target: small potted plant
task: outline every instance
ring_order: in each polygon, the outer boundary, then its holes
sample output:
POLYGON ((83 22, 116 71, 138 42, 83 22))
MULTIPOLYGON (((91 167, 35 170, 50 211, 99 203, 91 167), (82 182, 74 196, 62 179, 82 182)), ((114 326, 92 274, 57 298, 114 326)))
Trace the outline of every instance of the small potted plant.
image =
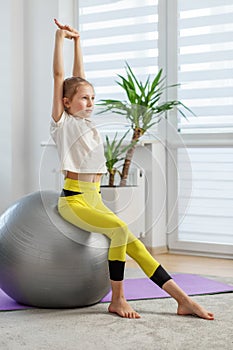
POLYGON ((126 152, 134 146, 134 142, 128 141, 124 147, 123 143, 130 130, 128 130, 119 140, 117 131, 112 139, 111 142, 106 134, 106 141, 105 152, 106 164, 108 171, 108 177, 104 179, 108 181, 108 185, 103 184, 106 181, 102 181, 101 190, 103 200, 105 204, 123 220, 127 222, 132 232, 139 237, 145 233, 145 219, 144 210, 145 186, 144 175, 142 178, 142 171, 136 171, 136 181, 133 185, 121 186, 115 183, 115 174, 119 175, 117 181, 121 175, 121 161, 124 161, 126 152), (138 201, 139 197, 142 202, 142 206, 138 206, 138 201))
POLYGON ((99 113, 100 114, 111 111, 117 114, 125 116, 126 120, 130 122, 130 128, 132 131, 132 137, 127 147, 121 148, 122 142, 125 137, 125 134, 118 144, 115 136, 112 144, 106 136, 106 144, 107 166, 111 180, 109 184, 111 186, 114 182, 114 177, 116 173, 116 168, 113 169, 112 165, 117 163, 120 159, 116 157, 125 153, 122 170, 117 172, 120 174, 120 186, 126 186, 127 180, 132 159, 135 151, 136 145, 140 139, 151 127, 157 123, 159 123, 163 115, 168 111, 177 108, 182 116, 186 118, 185 114, 181 108, 185 109, 191 113, 193 112, 180 101, 175 100, 160 102, 166 89, 177 86, 178 85, 166 86, 166 78, 162 76, 162 68, 151 82, 151 76, 148 76, 144 84, 136 77, 128 63, 126 61, 126 76, 118 75, 121 80, 116 82, 123 89, 126 94, 127 99, 122 101, 120 100, 105 99, 99 101, 98 105, 103 107, 99 113), (116 147, 114 151, 112 150, 116 147))
POLYGON ((105 152, 106 164, 108 172, 109 177, 108 186, 112 187, 115 186, 115 176, 117 172, 121 178, 121 173, 119 169, 120 168, 116 166, 120 161, 125 160, 123 156, 127 150, 131 149, 133 145, 133 143, 131 142, 123 148, 122 144, 125 138, 129 132, 129 129, 118 141, 118 133, 116 132, 114 137, 112 141, 110 141, 108 136, 106 134, 106 143, 105 152))

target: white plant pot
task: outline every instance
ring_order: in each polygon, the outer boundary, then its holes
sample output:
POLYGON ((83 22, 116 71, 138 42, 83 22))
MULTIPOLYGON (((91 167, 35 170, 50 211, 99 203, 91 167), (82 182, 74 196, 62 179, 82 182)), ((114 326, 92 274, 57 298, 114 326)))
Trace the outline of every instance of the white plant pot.
POLYGON ((101 189, 102 198, 105 205, 108 207, 129 226, 129 228, 135 236, 139 238, 145 236, 145 177, 144 172, 140 170, 136 175, 137 180, 135 185, 128 186, 122 187, 116 187, 102 186, 101 189))

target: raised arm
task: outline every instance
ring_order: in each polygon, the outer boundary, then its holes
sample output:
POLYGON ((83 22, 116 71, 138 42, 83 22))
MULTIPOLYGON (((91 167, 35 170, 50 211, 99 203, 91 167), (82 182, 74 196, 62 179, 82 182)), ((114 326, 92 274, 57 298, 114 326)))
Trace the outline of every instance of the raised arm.
MULTIPOLYGON (((53 99, 52 116, 55 121, 59 121, 64 110, 63 97, 63 91, 64 73, 63 50, 64 38, 73 39, 78 39, 80 34, 76 31, 69 30, 69 26, 64 26, 64 29, 57 29, 55 36, 55 41, 53 61, 53 68, 54 90, 53 99)), ((55 23, 59 26, 57 21, 55 19, 55 23)))
POLYGON ((80 36, 75 38, 74 39, 74 55, 73 72, 73 76, 81 77, 81 78, 85 79, 85 75, 84 68, 82 52, 81 47, 80 40, 80 36))
POLYGON ((64 34, 62 30, 58 30, 56 31, 55 40, 54 52, 53 61, 53 75, 54 83, 53 100, 52 115, 53 119, 57 122, 60 118, 64 110, 63 99, 63 93, 64 71, 63 52, 63 48, 64 34))
POLYGON ((84 68, 82 52, 81 48, 80 37, 79 32, 74 28, 68 25, 63 25, 58 21, 55 18, 55 22, 58 27, 63 30, 66 30, 70 32, 74 33, 75 37, 73 37, 74 41, 74 55, 73 70, 72 75, 78 77, 85 79, 85 75, 84 68))

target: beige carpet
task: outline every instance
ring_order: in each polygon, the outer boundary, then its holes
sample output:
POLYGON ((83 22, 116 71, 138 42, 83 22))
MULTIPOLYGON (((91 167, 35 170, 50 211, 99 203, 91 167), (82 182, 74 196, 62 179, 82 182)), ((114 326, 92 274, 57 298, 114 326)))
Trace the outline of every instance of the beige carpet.
MULTIPOLYGON (((142 318, 138 320, 123 319, 117 316, 107 313, 107 304, 100 304, 86 308, 67 310, 30 310, 7 312, 0 312, 0 350, 7 350, 93 350, 131 350, 135 349, 182 350, 228 350, 233 349, 233 293, 192 297, 208 309, 215 313, 216 321, 207 321, 194 317, 181 317, 176 315, 176 302, 171 299, 163 299, 136 301, 131 302, 132 306, 141 314, 142 318)), ((140 274, 130 271, 126 277, 140 277, 140 274)), ((233 279, 224 277, 223 282, 233 284, 233 279)))

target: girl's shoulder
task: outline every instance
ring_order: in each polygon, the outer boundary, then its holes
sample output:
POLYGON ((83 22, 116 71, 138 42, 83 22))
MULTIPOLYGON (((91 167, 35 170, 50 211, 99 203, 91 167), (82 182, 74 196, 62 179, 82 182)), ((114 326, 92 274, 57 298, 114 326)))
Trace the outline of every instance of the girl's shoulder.
POLYGON ((68 125, 74 123, 74 121, 76 118, 74 117, 64 110, 64 111, 61 116, 61 118, 56 122, 52 117, 51 123, 51 127, 58 128, 56 127, 61 127, 68 124, 68 125))
POLYGON ((74 116, 65 111, 64 111, 59 121, 57 122, 52 119, 51 121, 50 128, 51 133, 63 132, 71 134, 77 133, 81 132, 81 133, 85 132, 85 133, 91 129, 93 129, 93 126, 91 121, 84 120, 83 118, 74 116))

